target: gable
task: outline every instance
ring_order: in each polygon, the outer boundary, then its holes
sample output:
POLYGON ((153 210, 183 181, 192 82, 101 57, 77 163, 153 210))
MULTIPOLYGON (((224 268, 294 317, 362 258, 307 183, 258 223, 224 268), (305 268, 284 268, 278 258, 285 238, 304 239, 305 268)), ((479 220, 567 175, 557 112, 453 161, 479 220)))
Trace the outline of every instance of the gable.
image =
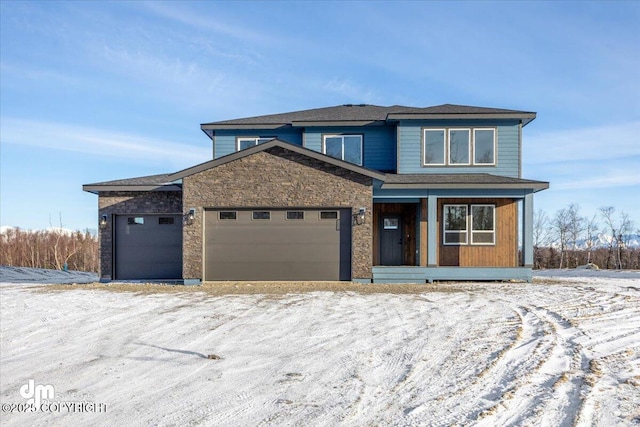
POLYGON ((359 166, 295 145, 277 139, 207 162, 192 167, 168 176, 172 181, 184 178, 204 171, 222 166, 254 155, 263 152, 267 152, 279 157, 287 157, 291 159, 295 158, 298 163, 308 163, 323 167, 344 175, 348 172, 374 179, 384 180, 384 174, 376 171, 359 166))

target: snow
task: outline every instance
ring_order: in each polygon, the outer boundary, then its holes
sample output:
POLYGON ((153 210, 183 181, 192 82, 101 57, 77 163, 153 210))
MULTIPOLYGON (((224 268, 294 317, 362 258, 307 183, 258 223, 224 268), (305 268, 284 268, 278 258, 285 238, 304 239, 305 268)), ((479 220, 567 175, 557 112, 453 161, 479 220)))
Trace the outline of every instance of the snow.
MULTIPOLYGON (((1 311, 0 395, 3 404, 26 403, 19 390, 32 379, 39 385, 54 385, 57 401, 83 400, 106 405, 106 412, 2 412, 2 426, 35 425, 348 425, 569 425, 588 426, 634 425, 640 422, 640 275, 636 272, 623 273, 581 270, 544 271, 533 283, 448 283, 413 294, 342 292, 300 292, 285 294, 211 295, 206 287, 185 287, 182 293, 159 285, 156 292, 118 292, 106 285, 40 287, 33 283, 41 273, 19 283, 0 283, 1 311)), ((78 282, 85 276, 69 272, 71 281, 78 282)), ((0 281, 6 282, 4 268, 0 281)))
POLYGON ((0 266, 0 283, 32 283, 51 284, 64 283, 68 284, 77 283, 90 283, 98 281, 98 276, 94 273, 56 270, 5 266, 0 266))

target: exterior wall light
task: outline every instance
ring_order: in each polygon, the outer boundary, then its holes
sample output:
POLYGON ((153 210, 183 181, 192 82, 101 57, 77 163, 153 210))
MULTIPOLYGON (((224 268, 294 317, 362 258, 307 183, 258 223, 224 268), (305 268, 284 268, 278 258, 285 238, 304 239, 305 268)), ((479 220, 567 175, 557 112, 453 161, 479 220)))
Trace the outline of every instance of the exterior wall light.
POLYGON ((101 215, 99 222, 100 229, 101 228, 105 228, 107 225, 107 215, 101 215))
POLYGON ((186 216, 185 221, 187 225, 190 225, 194 223, 196 216, 196 208, 190 208, 186 216))
POLYGON ((365 219, 366 209, 367 208, 361 207, 357 213, 353 214, 354 223, 357 225, 362 225, 365 223, 365 219))

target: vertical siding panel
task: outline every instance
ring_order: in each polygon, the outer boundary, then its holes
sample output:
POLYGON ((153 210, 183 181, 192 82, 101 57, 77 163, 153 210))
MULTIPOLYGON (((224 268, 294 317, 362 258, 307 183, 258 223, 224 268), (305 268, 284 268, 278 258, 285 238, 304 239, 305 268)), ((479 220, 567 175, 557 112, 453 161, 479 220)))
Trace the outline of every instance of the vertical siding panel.
POLYGON ((440 251, 439 266, 482 267, 517 267, 517 202, 510 199, 441 199, 439 203, 438 219, 441 224, 442 218, 442 205, 447 204, 496 204, 495 217, 496 228, 495 245, 469 245, 451 246, 443 244, 441 229, 439 227, 439 247, 440 251))

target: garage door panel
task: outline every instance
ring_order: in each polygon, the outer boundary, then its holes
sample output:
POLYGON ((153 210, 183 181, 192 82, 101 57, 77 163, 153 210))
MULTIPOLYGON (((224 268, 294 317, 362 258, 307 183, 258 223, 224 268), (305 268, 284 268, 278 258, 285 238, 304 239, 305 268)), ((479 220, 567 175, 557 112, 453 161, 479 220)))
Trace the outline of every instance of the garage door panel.
POLYGON ((270 244, 262 244, 257 243, 250 245, 240 244, 210 245, 206 246, 208 251, 215 251, 208 259, 212 262, 219 262, 217 263, 230 262, 242 263, 251 262, 279 262, 288 263, 293 262, 288 260, 294 260, 297 262, 324 262, 318 259, 318 250, 323 250, 328 253, 322 257, 326 262, 338 264, 340 260, 339 252, 334 243, 321 245, 316 243, 311 249, 308 243, 303 243, 291 244, 283 243, 278 245, 270 244))
MULTIPOLYGON (((270 211, 270 220, 253 220, 252 210, 236 211, 236 220, 219 219, 219 211, 205 211, 205 280, 350 280, 350 244, 351 234, 349 210, 344 210, 342 227, 338 219, 320 219, 320 210, 304 210, 304 220, 286 220, 286 210, 275 210, 255 209, 255 211, 270 211), (345 219, 349 220, 347 227, 345 219)), ((336 208, 326 210, 337 212, 336 208)))
POLYGON ((182 275, 182 215, 118 215, 115 219, 114 242, 114 250, 115 254, 114 277, 121 280, 157 279, 180 279, 182 275))
POLYGON ((208 278, 205 280, 251 280, 260 281, 305 280, 313 281, 322 280, 339 280, 334 278, 325 278, 327 270, 335 268, 332 263, 303 262, 299 262, 288 264, 276 264, 272 262, 254 262, 254 267, 247 271, 245 263, 224 262, 219 264, 212 264, 211 267, 215 273, 214 278, 208 278), (243 275, 239 279, 238 272, 243 270, 243 275))

